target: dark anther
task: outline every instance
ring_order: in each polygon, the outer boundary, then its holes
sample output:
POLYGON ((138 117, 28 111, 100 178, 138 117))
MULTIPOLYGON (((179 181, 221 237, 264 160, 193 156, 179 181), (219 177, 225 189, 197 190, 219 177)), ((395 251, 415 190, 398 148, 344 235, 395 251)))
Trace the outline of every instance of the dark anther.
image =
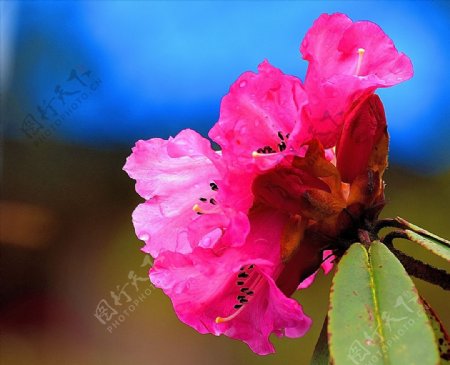
POLYGON ((246 268, 243 266, 239 268, 241 269, 240 270, 242 271, 246 268))
POLYGON ((290 133, 287 133, 286 136, 287 140, 290 136, 290 133))
POLYGON ((280 152, 284 151, 286 149, 286 145, 285 142, 281 142, 278 146, 280 152))
POLYGON ((277 152, 271 147, 269 146, 265 146, 262 148, 258 148, 256 152, 262 154, 273 153, 277 152))
POLYGON ((218 187, 216 183, 212 182, 211 181, 210 186, 213 191, 217 191, 218 189, 218 187))
POLYGON ((241 299, 239 300, 240 302, 241 303, 248 303, 248 300, 244 298, 245 299, 241 299))
POLYGON ((244 293, 248 291, 250 289, 246 287, 244 287, 239 290, 244 293))
POLYGON ((249 275, 247 273, 243 272, 241 273, 239 273, 238 276, 240 278, 247 278, 249 275))
POLYGON ((199 212, 195 213, 198 215, 202 215, 204 213, 199 212))
POLYGON ((199 200, 203 202, 206 202, 208 200, 205 198, 201 197, 199 200))
POLYGON ((252 295, 255 293, 252 291, 247 291, 246 294, 248 295, 252 295))
POLYGON ((284 137, 281 131, 277 131, 279 132, 277 133, 279 138, 282 140, 284 140, 284 137))
POLYGON ((238 309, 240 308, 244 305, 242 304, 237 304, 233 306, 235 307, 233 308, 238 309))
POLYGON ((244 284, 244 281, 237 281, 237 285, 239 286, 244 284))
POLYGON ((209 202, 213 205, 216 205, 218 203, 214 200, 216 199, 211 198, 209 202))
POLYGON ((254 267, 254 265, 252 263, 249 267, 249 269, 253 269, 254 267))
POLYGON ((237 300, 245 299, 245 296, 243 295, 238 295, 237 298, 237 300))

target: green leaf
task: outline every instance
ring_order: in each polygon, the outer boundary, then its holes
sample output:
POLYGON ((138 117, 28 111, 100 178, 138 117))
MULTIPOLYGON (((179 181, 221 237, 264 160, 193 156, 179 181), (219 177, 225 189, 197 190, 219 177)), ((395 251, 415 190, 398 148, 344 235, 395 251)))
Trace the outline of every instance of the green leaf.
POLYGON ((403 227, 405 229, 404 232, 409 240, 419 244, 426 249, 430 251, 444 259, 450 262, 450 241, 449 241, 423 229, 397 216, 396 221, 400 223, 403 227))
POLYGON ((400 217, 395 218, 403 227, 420 235, 434 240, 439 242, 441 244, 450 248, 450 241, 449 241, 430 232, 409 222, 404 219, 400 217))
POLYGON ((330 296, 329 321, 328 329, 329 335, 329 345, 331 362, 336 365, 363 364, 378 365, 382 364, 399 365, 439 365, 439 358, 437 346, 432 329, 413 283, 396 257, 380 241, 370 245, 370 260, 367 250, 360 244, 353 244, 341 260, 334 278, 330 296))
POLYGON ((450 339, 449 335, 446 331, 437 315, 427 302, 421 297, 423 305, 434 332, 436 340, 438 344, 441 361, 440 364, 443 365, 450 365, 450 339))
POLYGON ((360 244, 353 244, 341 259, 334 277, 330 294, 329 320, 328 327, 330 356, 336 365, 347 364, 367 361, 372 351, 366 348, 368 335, 376 332, 376 322, 374 318, 373 299, 371 287, 371 279, 369 271, 368 255, 366 249, 360 244))
POLYGON ((323 325, 318 341, 316 344, 314 352, 311 360, 310 365, 329 365, 329 356, 327 326, 328 322, 328 318, 326 318, 323 325))
MULTIPOLYGON (((442 243, 442 241, 436 239, 430 236, 426 236, 415 232, 410 230, 405 230, 404 232, 409 240, 419 244, 426 249, 432 252, 436 255, 450 262, 450 247, 449 247, 442 243)), ((441 239, 444 241, 446 240, 441 239)))

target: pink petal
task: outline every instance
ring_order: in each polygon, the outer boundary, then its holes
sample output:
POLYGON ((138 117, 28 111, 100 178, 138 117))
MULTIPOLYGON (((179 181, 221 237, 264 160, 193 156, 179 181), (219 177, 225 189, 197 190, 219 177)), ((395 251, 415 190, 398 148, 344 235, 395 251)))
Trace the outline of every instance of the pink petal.
POLYGON ((345 31, 352 23, 351 19, 344 14, 336 13, 331 15, 327 14, 323 14, 316 19, 311 27, 306 34, 301 44, 300 49, 304 59, 310 62, 317 62, 326 69, 330 69, 335 62, 334 60, 337 46, 339 43, 345 31))
POLYGON ((324 250, 323 254, 323 258, 325 261, 321 264, 322 269, 326 275, 333 269, 334 265, 335 256, 333 255, 332 254, 332 250, 324 250))
POLYGON ((219 257, 207 249, 197 248, 192 254, 188 255, 166 252, 160 255, 150 273, 151 281, 163 290, 172 300, 176 313, 182 321, 191 326, 201 333, 223 334, 229 337, 246 342, 253 351, 259 354, 267 354, 275 351, 269 340, 270 333, 274 333, 279 336, 296 337, 304 336, 311 324, 311 320, 303 314, 301 307, 294 299, 288 298, 277 288, 273 279, 263 271, 265 267, 270 267, 271 263, 258 259, 247 261, 243 260, 240 254, 234 249, 227 250, 224 255, 219 257), (219 323, 215 320, 219 317, 231 316, 240 309, 234 309, 235 303, 240 303, 236 298, 242 293, 236 283, 241 266, 252 265, 258 276, 257 286, 251 288, 256 292, 247 298, 251 298, 234 318, 219 323))
POLYGON ((265 60, 258 68, 258 73, 248 72, 241 75, 235 83, 231 86, 230 91, 222 100, 219 120, 210 131, 209 136, 222 147, 224 158, 228 161, 232 161, 235 166, 251 166, 255 164, 264 169, 269 168, 279 161, 278 153, 267 154, 264 158, 256 159, 252 156, 253 151, 269 146, 275 153, 285 150, 279 147, 280 143, 285 143, 288 151, 288 140, 285 135, 292 132, 296 123, 301 123, 300 117, 302 108, 306 101, 306 97, 300 80, 296 77, 285 75, 278 69, 272 66, 265 60))
POLYGON ((151 280, 158 287, 162 288, 171 299, 178 317, 201 333, 224 334, 232 338, 243 340, 258 354, 267 354, 275 351, 269 340, 270 333, 274 333, 280 336, 297 337, 304 335, 310 326, 311 320, 303 314, 301 307, 296 301, 285 296, 277 287, 272 277, 281 263, 279 243, 282 229, 286 218, 281 214, 268 211, 256 211, 251 216, 252 229, 244 246, 237 248, 225 248, 219 252, 201 247, 195 248, 191 253, 184 255, 177 252, 163 252, 156 261, 150 273, 151 280), (243 295, 242 288, 249 286, 245 292, 248 303, 236 310, 235 305, 239 304, 238 295, 243 295), (244 266, 251 277, 240 277, 244 266), (230 317, 227 321, 215 321, 219 317, 230 317), (242 279, 246 284, 239 284, 242 279), (247 295, 249 289, 253 293, 247 295))
POLYGON ((298 289, 305 289, 312 285, 312 284, 314 281, 318 271, 317 271, 311 275, 307 278, 305 279, 299 284, 298 289))
MULTIPOLYGON (((321 267, 323 271, 326 275, 331 271, 334 265, 333 261, 334 261, 335 257, 332 255, 332 251, 330 250, 324 250, 323 254, 323 258, 324 260, 321 266, 321 267)), ((317 271, 302 281, 299 285, 297 289, 299 290, 301 289, 305 289, 312 285, 318 272, 318 269, 317 271)))
POLYGON ((220 238, 220 245, 215 249, 219 249, 224 246, 239 246, 244 243, 250 229, 249 221, 247 215, 241 212, 238 212, 226 210, 226 213, 223 212, 219 214, 208 214, 202 215, 188 225, 188 237, 192 247, 198 246, 208 248, 212 248, 218 244, 220 238))
POLYGON ((185 194, 191 190, 208 191, 210 182, 220 176, 214 164, 219 157, 211 148, 208 140, 191 130, 183 130, 174 138, 170 138, 168 141, 156 138, 145 141, 141 140, 137 142, 126 162, 124 169, 130 177, 136 180, 136 190, 143 198, 148 199, 156 195, 169 197, 173 194, 185 194), (181 152, 187 147, 184 154, 181 152), (209 144, 209 150, 205 146, 209 144))
MULTIPOLYGON (((393 42, 378 25, 369 21, 352 22, 345 14, 336 13, 331 15, 323 14, 316 20, 311 28, 307 33, 301 45, 300 50, 304 58, 310 62, 308 73, 312 72, 316 73, 319 80, 331 79, 333 76, 344 75, 352 76, 356 82, 354 88, 384 87, 394 85, 412 77, 413 73, 411 61, 405 54, 397 51, 393 42), (361 47, 364 52, 358 74, 356 74, 359 56, 358 51, 361 47)), ((343 89, 343 85, 338 85, 338 89, 343 89)))
MULTIPOLYGON (((230 220, 223 217, 215 221, 218 225, 214 227, 208 221, 208 227, 202 227, 203 221, 195 223, 201 217, 192 209, 196 205, 205 211, 213 210, 216 215, 223 216, 223 211, 219 206, 208 203, 216 196, 217 192, 211 189, 210 183, 218 179, 220 174, 217 168, 220 164, 220 155, 213 151, 208 140, 191 130, 184 130, 175 137, 168 140, 154 139, 147 141, 138 141, 127 161, 124 168, 132 178, 136 179, 136 189, 141 196, 150 200, 143 204, 139 205, 133 214, 133 220, 137 236, 147 243, 143 250, 157 257, 161 251, 167 250, 185 253, 190 252, 192 248, 209 240, 208 244, 212 246, 217 239, 212 238, 217 231, 225 227, 222 225, 230 220), (195 236, 198 241, 193 242, 189 237, 189 227, 196 226, 206 237, 195 236), (202 197, 206 202, 200 201, 202 197)), ((236 239, 236 244, 244 243, 245 237, 245 232, 239 232, 243 234, 240 242, 236 239)))
POLYGON ((360 98, 364 98, 370 95, 379 87, 388 87, 409 79, 413 74, 412 64, 407 56, 397 51, 392 41, 382 30, 379 26, 371 22, 363 21, 353 23, 346 15, 337 13, 332 15, 324 14, 319 17, 304 38, 300 49, 304 57, 309 63, 304 89, 308 92, 309 104, 306 112, 309 116, 308 127, 314 135, 319 137, 326 148, 333 146, 338 137, 345 113, 351 108, 353 102, 360 98), (360 49, 364 50, 363 54, 358 53, 360 49))
MULTIPOLYGON (((165 212, 162 208, 162 201, 158 196, 151 200, 138 206, 133 213, 132 218, 137 237, 146 243, 142 250, 150 254, 154 257, 158 257, 161 252, 166 250, 186 253, 191 251, 191 246, 187 234, 187 226, 196 216, 192 209, 191 205, 187 206, 181 206, 179 211, 165 212)), ((176 204, 173 200, 171 201, 176 204)))

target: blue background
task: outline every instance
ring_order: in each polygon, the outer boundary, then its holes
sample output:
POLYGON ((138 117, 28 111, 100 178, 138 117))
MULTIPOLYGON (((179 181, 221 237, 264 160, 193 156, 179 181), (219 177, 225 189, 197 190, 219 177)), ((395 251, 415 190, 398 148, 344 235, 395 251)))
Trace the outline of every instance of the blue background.
POLYGON ((448 145, 450 106, 447 88, 450 83, 449 12, 449 2, 356 1, 334 2, 311 1, 291 2, 124 2, 22 2, 3 5, 13 10, 4 34, 12 46, 1 57, 11 61, 6 88, 7 106, 2 114, 8 121, 7 136, 21 139, 20 125, 27 113, 36 113, 36 106, 53 95, 55 86, 65 81, 72 68, 82 65, 102 79, 101 87, 51 134, 52 139, 104 148, 129 147, 137 140, 160 136, 165 138, 187 127, 198 130, 205 135, 218 118, 221 97, 226 94, 231 83, 245 70, 254 70, 265 58, 285 72, 304 78, 307 63, 302 60, 298 49, 304 34, 321 12, 345 12, 354 20, 370 20, 378 23, 394 41, 397 47, 412 59, 415 71, 414 79, 395 87, 379 91, 386 108, 391 136, 391 161, 420 171, 443 172, 450 166, 450 157, 448 145))

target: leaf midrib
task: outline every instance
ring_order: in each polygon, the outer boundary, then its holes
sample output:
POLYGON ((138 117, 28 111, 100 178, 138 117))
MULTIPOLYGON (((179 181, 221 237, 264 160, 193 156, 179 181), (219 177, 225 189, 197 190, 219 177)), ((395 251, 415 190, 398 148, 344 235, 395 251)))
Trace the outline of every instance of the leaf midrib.
POLYGON ((380 338, 380 343, 379 347, 383 357, 384 362, 389 365, 390 363, 389 359, 386 352, 383 349, 386 342, 385 336, 384 336, 382 319, 380 313, 379 305, 379 301, 377 296, 376 283, 373 266, 372 265, 372 260, 367 252, 368 269, 370 281, 370 290, 372 295, 374 312, 374 316, 376 320, 376 328, 380 338))

